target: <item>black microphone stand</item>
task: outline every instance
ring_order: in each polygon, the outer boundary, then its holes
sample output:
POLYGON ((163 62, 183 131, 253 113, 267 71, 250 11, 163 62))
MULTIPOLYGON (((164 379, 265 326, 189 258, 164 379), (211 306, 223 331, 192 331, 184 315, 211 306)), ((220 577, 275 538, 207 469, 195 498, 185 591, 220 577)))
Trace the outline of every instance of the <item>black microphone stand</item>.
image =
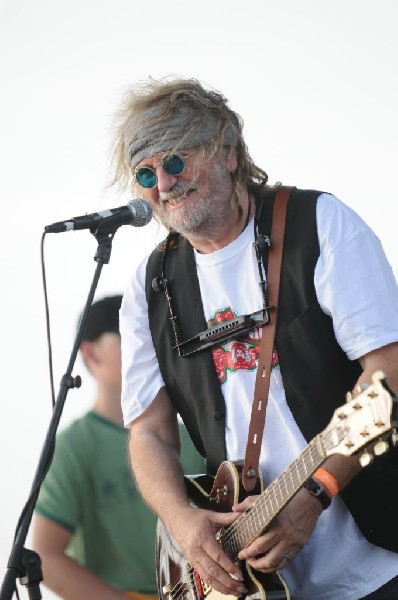
POLYGON ((55 437, 69 389, 81 387, 81 376, 72 377, 72 372, 95 293, 103 266, 109 262, 112 248, 113 237, 121 224, 113 224, 110 220, 104 219, 95 230, 90 230, 99 243, 94 259, 97 264, 86 302, 79 325, 66 372, 61 379, 59 392, 54 407, 52 416, 40 457, 29 498, 21 514, 7 566, 7 571, 0 592, 0 600, 10 600, 17 591, 16 579, 19 578, 21 584, 26 586, 30 600, 41 600, 40 582, 42 581, 41 559, 37 553, 24 547, 42 482, 50 465, 55 445, 55 437))

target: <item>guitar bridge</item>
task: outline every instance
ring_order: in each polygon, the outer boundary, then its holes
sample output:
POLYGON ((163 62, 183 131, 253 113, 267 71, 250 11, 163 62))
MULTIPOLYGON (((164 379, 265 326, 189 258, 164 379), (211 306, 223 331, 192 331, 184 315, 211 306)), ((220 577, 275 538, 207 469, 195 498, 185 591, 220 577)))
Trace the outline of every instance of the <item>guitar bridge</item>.
POLYGON ((187 565, 185 577, 181 579, 178 585, 174 587, 170 584, 164 585, 162 588, 162 595, 169 600, 178 600, 181 598, 189 598, 192 600, 204 600, 206 597, 212 590, 211 586, 207 585, 200 576, 197 571, 188 565, 187 565))
POLYGON ((195 600, 203 600, 212 589, 209 585, 205 583, 199 575, 196 570, 193 570, 192 577, 193 588, 195 593, 195 600))

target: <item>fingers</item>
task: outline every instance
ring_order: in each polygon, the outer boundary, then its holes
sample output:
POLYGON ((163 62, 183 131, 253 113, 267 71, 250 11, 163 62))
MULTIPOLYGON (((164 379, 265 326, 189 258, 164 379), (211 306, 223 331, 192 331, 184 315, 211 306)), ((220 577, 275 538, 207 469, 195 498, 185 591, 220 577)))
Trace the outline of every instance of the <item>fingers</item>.
POLYGON ((247 559, 247 563, 256 570, 266 573, 270 573, 284 568, 290 564, 298 553, 296 549, 282 551, 282 545, 278 545, 266 554, 265 555, 247 559))
POLYGON ((237 519, 239 515, 233 512, 223 513, 219 513, 208 511, 210 521, 214 524, 215 530, 216 531, 222 527, 227 526, 233 523, 237 519))
POLYGON ((259 537, 246 548, 239 553, 239 559, 246 560, 249 565, 257 570, 267 573, 273 572, 281 569, 287 566, 297 555, 301 548, 300 546, 278 536, 278 531, 274 530, 259 537))
POLYGON ((215 538, 216 532, 223 526, 228 525, 236 519, 238 515, 231 513, 216 513, 211 511, 195 509, 191 520, 189 532, 185 530, 181 546, 184 555, 190 564, 198 573, 205 584, 226 595, 241 596, 247 592, 243 584, 243 577, 240 568, 229 558, 215 538))
POLYGON ((232 508, 234 512, 242 513, 249 509, 251 507, 258 496, 248 496, 241 502, 233 506, 232 508))
POLYGON ((294 560, 293 551, 290 553, 286 553, 278 560, 276 557, 275 559, 271 556, 260 557, 257 559, 251 559, 247 561, 250 566, 257 570, 267 573, 270 573, 278 570, 278 571, 286 567, 294 560))
POLYGON ((197 553, 195 563, 195 568, 203 580, 205 584, 225 595, 230 595, 239 596, 248 593, 243 583, 243 577, 240 570, 227 556, 222 550, 219 544, 210 544, 205 546, 197 553))
POLYGON ((294 557, 290 556, 289 554, 285 553, 283 556, 281 563, 286 563, 286 567, 293 559, 294 561, 294 557))

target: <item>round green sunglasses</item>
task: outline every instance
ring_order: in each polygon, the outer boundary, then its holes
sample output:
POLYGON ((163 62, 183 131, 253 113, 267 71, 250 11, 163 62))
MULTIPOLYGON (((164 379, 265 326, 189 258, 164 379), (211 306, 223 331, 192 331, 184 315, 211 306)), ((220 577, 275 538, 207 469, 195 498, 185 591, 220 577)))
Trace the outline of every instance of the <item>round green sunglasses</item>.
MULTIPOLYGON (((178 154, 165 154, 162 159, 162 165, 164 169, 168 174, 176 176, 181 175, 185 169, 185 162, 184 157, 178 154)), ((135 179, 139 185, 145 188, 152 188, 156 186, 158 182, 158 177, 154 168, 147 166, 140 167, 137 167, 134 172, 135 179)))

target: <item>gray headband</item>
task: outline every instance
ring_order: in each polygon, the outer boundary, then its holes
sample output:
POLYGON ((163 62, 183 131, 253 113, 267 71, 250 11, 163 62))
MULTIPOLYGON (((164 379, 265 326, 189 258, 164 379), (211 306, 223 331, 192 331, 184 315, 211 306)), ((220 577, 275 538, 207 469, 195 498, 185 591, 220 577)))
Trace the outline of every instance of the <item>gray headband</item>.
MULTIPOLYGON (((212 140, 219 130, 219 122, 210 114, 202 124, 201 119, 190 107, 185 105, 179 108, 178 112, 171 115, 167 122, 161 122, 162 113, 166 112, 162 106, 149 108, 131 118, 124 134, 125 148, 125 160, 132 170, 143 160, 160 152, 167 151, 178 145, 179 149, 197 147, 212 140)), ((229 146, 237 146, 237 135, 229 125, 224 134, 223 144, 229 146)))

